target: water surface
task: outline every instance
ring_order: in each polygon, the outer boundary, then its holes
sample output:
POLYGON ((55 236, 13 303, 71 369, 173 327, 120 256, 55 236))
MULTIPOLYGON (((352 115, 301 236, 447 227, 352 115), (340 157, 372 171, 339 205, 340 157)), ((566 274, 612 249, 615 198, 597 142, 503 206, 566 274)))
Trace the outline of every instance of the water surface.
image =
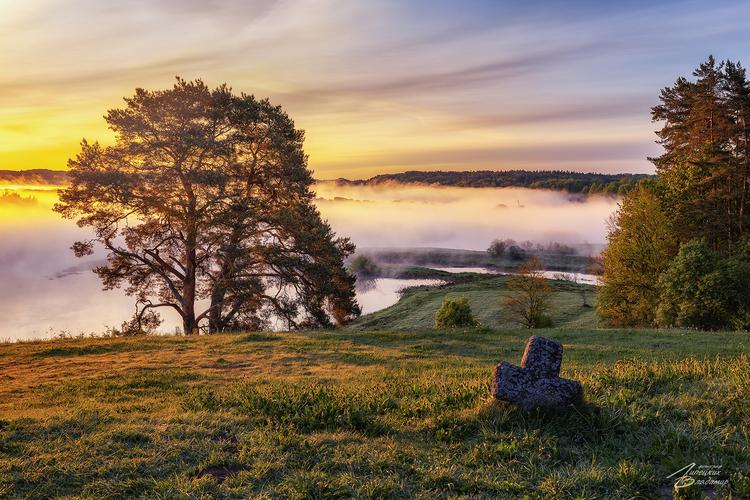
MULTIPOLYGON (((606 230, 606 219, 616 207, 617 200, 601 197, 584 200, 561 193, 510 188, 456 188, 400 186, 338 186, 332 183, 317 184, 317 204, 322 214, 339 234, 350 236, 358 246, 439 247, 484 250, 495 237, 544 242, 552 239, 566 243, 603 243, 606 230)), ((133 300, 120 290, 102 292, 100 282, 90 269, 104 261, 106 254, 100 249, 85 259, 76 259, 69 248, 74 241, 88 238, 90 233, 69 220, 64 220, 51 210, 57 198, 56 188, 47 186, 0 186, 0 338, 9 340, 50 337, 56 334, 103 333, 107 327, 118 326, 133 313, 133 300)), ((358 288, 358 299, 365 314, 395 303, 403 286, 433 284, 433 280, 398 280, 386 278, 358 288)), ((164 310, 162 332, 173 332, 180 322, 175 312, 164 310)), ((482 268, 461 268, 450 271, 489 272, 482 268)))

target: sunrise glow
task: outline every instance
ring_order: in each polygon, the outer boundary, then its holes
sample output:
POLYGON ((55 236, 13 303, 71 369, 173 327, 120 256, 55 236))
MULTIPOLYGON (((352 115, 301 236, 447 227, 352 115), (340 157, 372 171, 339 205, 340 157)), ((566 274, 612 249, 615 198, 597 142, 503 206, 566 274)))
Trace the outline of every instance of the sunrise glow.
POLYGON ((105 110, 118 106, 136 87, 166 88, 176 76, 205 79, 211 86, 225 81, 236 90, 270 98, 284 107, 307 134, 306 150, 318 178, 363 178, 377 173, 419 169, 475 169, 544 168, 615 172, 652 172, 645 156, 657 151, 648 114, 658 88, 710 52, 720 52, 731 59, 749 44, 740 32, 750 19, 747 7, 739 2, 727 2, 720 8, 674 11, 643 1, 621 6, 584 2, 540 8, 537 2, 470 2, 458 13, 445 2, 258 1, 229 3, 124 1, 116 2, 38 0, 33 2, 1 0, 0 13, 0 169, 66 168, 66 161, 76 153, 81 138, 106 142, 113 140, 102 119, 105 110), (685 38, 702 22, 716 24, 698 40, 685 38))

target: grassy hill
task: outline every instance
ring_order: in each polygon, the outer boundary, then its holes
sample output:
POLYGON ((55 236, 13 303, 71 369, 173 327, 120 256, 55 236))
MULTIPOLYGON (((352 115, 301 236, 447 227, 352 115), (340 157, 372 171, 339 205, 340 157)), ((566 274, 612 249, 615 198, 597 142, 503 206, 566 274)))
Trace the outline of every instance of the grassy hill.
POLYGON ((582 381, 586 402, 567 413, 537 412, 527 414, 489 399, 491 369, 501 358, 518 364, 529 331, 503 330, 265 333, 189 337, 77 339, 0 345, 0 497, 49 497, 54 496, 184 498, 220 497, 309 498, 336 497, 440 497, 651 498, 669 495, 671 483, 666 476, 692 462, 719 465, 732 483, 718 495, 750 496, 750 365, 747 334, 685 331, 555 330, 540 332, 565 343, 563 375, 582 381))
MULTIPOLYGON (((469 301, 473 312, 483 326, 490 328, 512 328, 517 326, 516 322, 503 311, 502 303, 506 295, 505 286, 509 276, 493 276, 464 273, 458 275, 432 273, 418 276, 425 278, 447 278, 458 282, 438 287, 414 287, 406 289, 401 300, 393 306, 359 318, 350 328, 357 330, 403 330, 431 328, 434 323, 435 313, 446 296, 465 296, 469 301)), ((552 297, 550 313, 554 326, 560 328, 596 328, 598 323, 594 309, 583 305, 583 293, 586 294, 587 304, 592 304, 594 299, 594 287, 583 284, 576 284, 564 281, 548 280, 554 290, 552 297)))

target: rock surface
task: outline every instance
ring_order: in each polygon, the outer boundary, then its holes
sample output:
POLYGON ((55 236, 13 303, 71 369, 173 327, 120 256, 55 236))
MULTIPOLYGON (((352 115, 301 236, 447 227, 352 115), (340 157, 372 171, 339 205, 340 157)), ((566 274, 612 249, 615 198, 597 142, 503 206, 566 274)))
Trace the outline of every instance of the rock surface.
POLYGON ((582 396, 582 388, 579 382, 566 379, 559 377, 562 360, 563 348, 559 342, 539 336, 532 336, 527 343, 520 367, 504 362, 500 362, 493 371, 493 396, 497 399, 513 403, 527 412, 539 407, 556 408, 562 408, 578 401, 582 396))

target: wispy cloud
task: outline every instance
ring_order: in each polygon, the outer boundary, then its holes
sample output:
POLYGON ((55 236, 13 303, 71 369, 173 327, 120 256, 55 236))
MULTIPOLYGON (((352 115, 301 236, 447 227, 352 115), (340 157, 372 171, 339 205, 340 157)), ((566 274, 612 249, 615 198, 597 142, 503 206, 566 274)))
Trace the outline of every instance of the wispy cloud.
POLYGON ((529 0, 508 2, 428 0, 367 2, 363 0, 122 0, 118 2, 42 0, 27 2, 0 0, 0 162, 0 168, 62 167, 82 136, 107 140, 109 135, 100 116, 137 87, 164 88, 178 75, 217 84, 226 81, 237 90, 267 96, 285 107, 307 133, 311 165, 322 176, 343 174, 350 165, 353 175, 369 175, 385 169, 463 164, 467 168, 503 168, 512 165, 536 165, 540 168, 568 167, 578 159, 586 170, 596 161, 608 170, 649 171, 652 167, 644 158, 653 152, 653 129, 647 113, 661 87, 687 72, 708 54, 737 58, 750 52, 750 40, 743 35, 750 18, 750 5, 732 0, 719 5, 695 1, 601 3, 529 0))

